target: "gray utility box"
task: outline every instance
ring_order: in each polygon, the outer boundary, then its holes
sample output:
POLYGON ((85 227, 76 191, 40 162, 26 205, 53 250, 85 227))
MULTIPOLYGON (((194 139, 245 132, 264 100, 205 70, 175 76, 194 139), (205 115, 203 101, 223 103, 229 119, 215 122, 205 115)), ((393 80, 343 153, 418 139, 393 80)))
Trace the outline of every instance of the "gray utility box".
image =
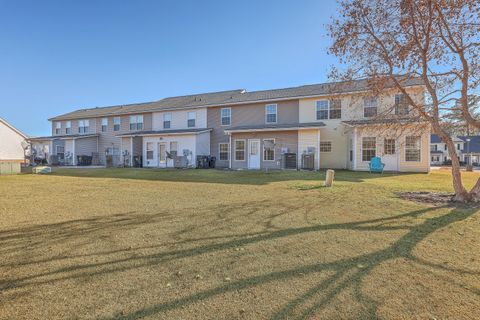
POLYGON ((17 174, 19 174, 21 171, 21 164, 18 162, 8 162, 4 161, 6 162, 0 162, 0 175, 17 174))
POLYGON ((315 158, 313 153, 304 153, 306 154, 302 154, 302 169, 307 170, 314 170, 315 168, 315 158))

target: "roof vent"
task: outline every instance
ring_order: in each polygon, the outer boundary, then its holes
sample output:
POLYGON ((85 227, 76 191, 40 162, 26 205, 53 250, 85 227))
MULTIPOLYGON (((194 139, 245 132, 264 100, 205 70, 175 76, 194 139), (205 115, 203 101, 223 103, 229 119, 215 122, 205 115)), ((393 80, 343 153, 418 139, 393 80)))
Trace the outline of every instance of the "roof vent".
POLYGON ((246 89, 244 89, 239 93, 243 94, 246 93, 246 89))

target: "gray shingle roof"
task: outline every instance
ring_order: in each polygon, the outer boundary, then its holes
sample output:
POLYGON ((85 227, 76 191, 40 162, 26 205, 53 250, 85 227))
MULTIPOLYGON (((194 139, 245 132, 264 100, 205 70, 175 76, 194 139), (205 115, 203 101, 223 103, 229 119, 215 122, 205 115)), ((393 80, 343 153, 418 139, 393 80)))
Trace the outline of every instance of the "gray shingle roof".
MULTIPOLYGON (((288 88, 247 92, 243 89, 190 95, 173 97, 169 97, 158 101, 134 104, 105 107, 101 107, 86 109, 82 109, 51 118, 52 121, 58 120, 77 119, 126 114, 141 113, 164 110, 225 105, 242 104, 256 102, 264 102, 326 95, 366 91, 370 89, 371 84, 368 79, 359 80, 308 85, 288 88)), ((404 86, 409 86, 424 85, 420 78, 412 78, 404 81, 404 86)), ((393 87, 392 83, 387 83, 386 87, 393 87)))
POLYGON ((96 137, 100 135, 98 134, 71 134, 69 135, 55 135, 51 136, 33 137, 32 137, 28 139, 32 141, 37 140, 42 140, 67 139, 80 139, 85 138, 96 137))
POLYGON ((260 130, 266 130, 270 129, 275 130, 283 129, 287 130, 290 129, 294 130, 300 128, 322 127, 326 125, 322 122, 310 122, 308 123, 301 123, 279 124, 270 124, 252 125, 232 127, 224 130, 226 131, 224 132, 235 131, 239 131, 260 130))
POLYGON ((427 121, 421 119, 415 118, 378 118, 374 119, 356 120, 347 121, 343 121, 341 122, 351 126, 367 125, 380 124, 398 124, 419 123, 423 123, 427 121))
POLYGON ((211 131, 213 129, 209 128, 192 128, 188 129, 177 129, 161 130, 139 131, 121 134, 117 135, 118 136, 134 136, 155 135, 160 135, 165 134, 163 135, 174 134, 187 134, 191 133, 191 134, 195 133, 211 131))
POLYGON ((458 136, 458 138, 459 138, 465 142, 464 148, 463 148, 462 152, 465 153, 480 153, 480 136, 458 136), (468 144, 468 149, 467 146, 467 138, 470 138, 470 142, 468 144))

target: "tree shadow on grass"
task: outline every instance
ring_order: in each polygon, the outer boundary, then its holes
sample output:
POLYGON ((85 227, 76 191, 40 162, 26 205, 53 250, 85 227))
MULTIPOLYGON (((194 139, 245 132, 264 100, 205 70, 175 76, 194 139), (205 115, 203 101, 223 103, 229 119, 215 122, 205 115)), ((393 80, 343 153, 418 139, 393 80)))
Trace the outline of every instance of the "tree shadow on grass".
MULTIPOLYGON (((297 235, 335 230, 366 231, 376 232, 398 230, 406 230, 405 234, 386 248, 362 255, 324 263, 309 264, 286 270, 273 272, 236 281, 184 297, 155 305, 115 317, 121 319, 134 319, 159 314, 230 292, 320 272, 328 272, 332 274, 286 304, 271 317, 275 319, 304 319, 315 313, 320 312, 338 295, 348 289, 353 289, 356 300, 364 307, 367 316, 375 317, 377 307, 374 301, 362 293, 361 286, 364 279, 377 266, 387 261, 401 258, 444 271, 447 267, 420 260, 413 255, 414 247, 432 233, 453 223, 464 220, 478 210, 467 208, 452 208, 447 214, 425 219, 423 223, 414 226, 405 224, 404 219, 419 217, 437 208, 427 208, 394 216, 355 222, 339 223, 273 230, 271 228, 261 232, 223 236, 214 236, 185 240, 192 244, 208 240, 221 240, 221 242, 197 246, 185 249, 136 255, 135 252, 146 248, 141 247, 95 253, 95 255, 109 257, 108 261, 89 263, 81 263, 11 279, 5 279, 0 284, 0 288, 6 297, 10 289, 27 288, 69 279, 86 279, 105 274, 136 269, 147 266, 157 265, 170 261, 267 241, 272 241, 297 235), (117 252, 128 255, 118 258, 117 252)), ((141 215, 129 213, 107 217, 101 217, 48 225, 8 230, 0 233, 1 252, 25 249, 33 243, 39 246, 47 245, 77 237, 85 237, 91 240, 105 230, 114 230, 119 231, 147 224, 158 223, 170 217, 166 211, 155 215, 141 215), (41 243, 46 234, 56 235, 45 243, 41 243)), ((479 272, 448 267, 448 271, 456 273, 480 274, 479 272)), ((28 263, 35 264, 49 261, 31 259, 28 263)), ((258 210, 267 203, 259 203, 251 210, 258 210)), ((147 247, 157 249, 166 245, 166 243, 147 247)), ((473 292, 478 295, 478 289, 473 288, 473 292)), ((221 210, 230 210, 223 206, 221 210)), ((175 243, 181 243, 180 237, 175 243)), ((240 211, 231 207, 232 211, 240 211)), ((272 219, 279 215, 275 214, 272 219)))
MULTIPOLYGON (((142 168, 119 168, 97 169, 69 169, 55 168, 52 175, 61 176, 92 178, 101 178, 124 179, 156 181, 161 181, 199 183, 233 184, 250 185, 263 185, 275 182, 302 180, 311 181, 325 180, 325 169, 319 172, 307 171, 273 170, 268 171, 258 170, 216 170, 186 169, 164 169, 142 168)), ((381 174, 344 170, 336 170, 335 177, 335 181, 356 182, 362 182, 370 179, 374 179, 404 175, 425 175, 421 173, 385 173, 381 174)))

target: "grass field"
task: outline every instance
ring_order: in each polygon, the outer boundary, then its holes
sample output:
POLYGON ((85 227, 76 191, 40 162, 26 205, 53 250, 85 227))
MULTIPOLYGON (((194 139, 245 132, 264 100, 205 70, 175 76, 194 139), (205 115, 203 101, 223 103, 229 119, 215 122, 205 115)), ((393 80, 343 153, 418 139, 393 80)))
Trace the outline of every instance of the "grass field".
MULTIPOLYGON (((474 208, 446 206, 435 207, 400 199, 397 194, 404 191, 452 191, 449 173, 441 170, 430 174, 372 175, 367 173, 337 172, 334 188, 321 187, 322 174, 306 172, 234 172, 207 170, 96 169, 88 170, 62 169, 51 175, 0 176, 0 319, 384 319, 476 319, 480 314, 480 211, 474 208)), ((466 185, 471 186, 479 174, 465 173, 466 185)))

